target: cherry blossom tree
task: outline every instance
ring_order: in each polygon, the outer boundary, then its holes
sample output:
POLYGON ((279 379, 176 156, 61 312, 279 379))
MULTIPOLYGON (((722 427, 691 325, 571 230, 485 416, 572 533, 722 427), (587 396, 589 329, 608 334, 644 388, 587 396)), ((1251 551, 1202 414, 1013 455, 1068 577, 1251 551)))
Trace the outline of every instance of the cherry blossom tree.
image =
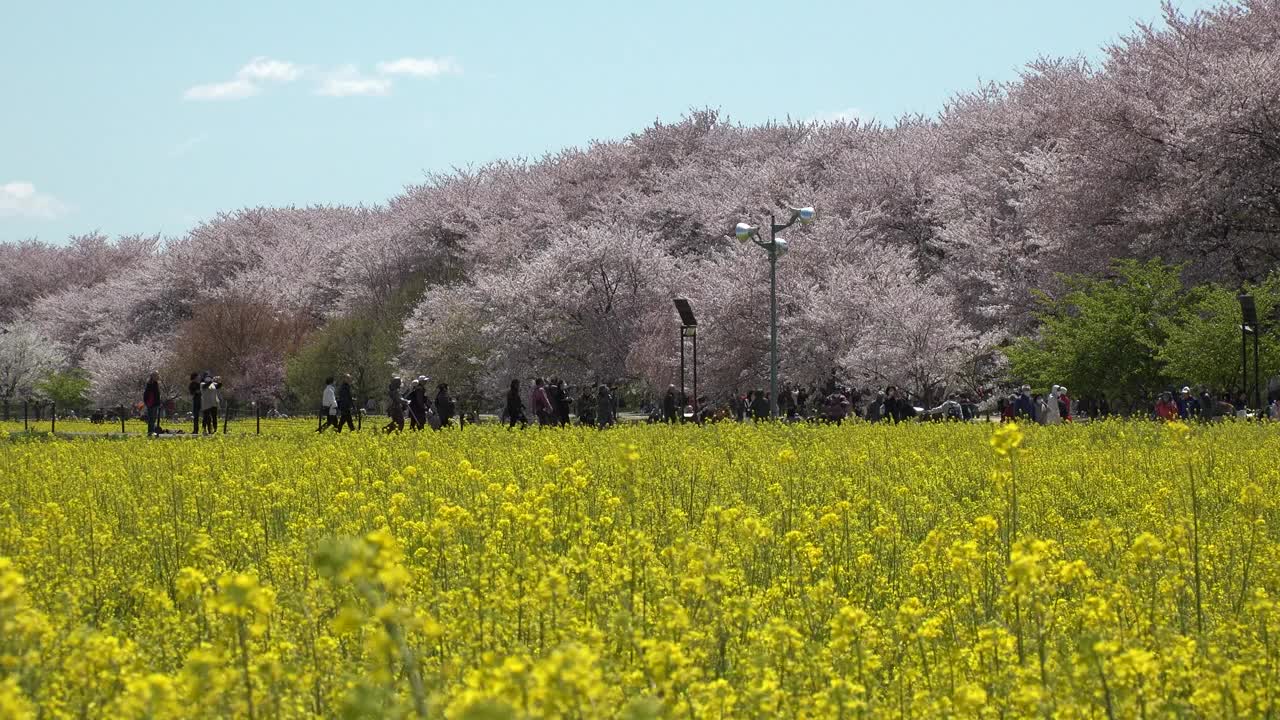
POLYGON ((0 399, 3 403, 5 419, 9 418, 11 401, 32 397, 38 384, 64 366, 65 356, 57 345, 41 335, 30 324, 16 323, 0 327, 0 399))
POLYGON ((133 407, 141 401, 143 388, 149 373, 154 370, 161 372, 162 389, 186 386, 181 382, 185 376, 171 376, 165 373, 169 358, 167 349, 162 344, 142 342, 124 342, 107 351, 101 351, 95 348, 88 351, 82 364, 90 379, 90 398, 99 408, 133 407))

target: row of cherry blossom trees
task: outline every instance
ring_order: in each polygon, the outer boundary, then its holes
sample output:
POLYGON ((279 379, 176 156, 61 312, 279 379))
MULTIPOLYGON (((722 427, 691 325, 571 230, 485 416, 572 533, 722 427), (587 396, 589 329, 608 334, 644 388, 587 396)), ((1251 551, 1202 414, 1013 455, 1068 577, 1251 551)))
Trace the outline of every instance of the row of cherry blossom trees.
POLYGON ((425 372, 479 394, 496 394, 511 376, 559 375, 573 382, 632 381, 659 388, 677 380, 678 334, 671 298, 688 297, 700 319, 700 383, 717 395, 763 385, 768 363, 768 264, 759 247, 734 241, 730 230, 739 219, 760 224, 785 204, 815 205, 820 221, 788 232, 792 250, 778 264, 783 377, 799 382, 822 382, 834 373, 858 386, 900 383, 923 397, 992 381, 1001 344, 1034 330, 1034 291, 1061 292, 1060 273, 1106 273, 1114 257, 1188 262, 1187 281, 1215 280, 1231 286, 1263 278, 1280 257, 1280 0, 1244 0, 1188 17, 1167 7, 1161 23, 1140 26, 1109 48, 1098 66, 1076 59, 1038 59, 1013 83, 991 84, 957 95, 937 117, 904 117, 892 122, 780 123, 744 128, 713 110, 697 110, 675 123, 657 123, 629 137, 530 160, 509 160, 432 176, 381 206, 250 209, 219 215, 178 239, 80 237, 65 245, 0 245, 0 323, 21 322, 90 374, 97 401, 118 402, 147 364, 164 366, 171 382, 199 367, 192 348, 216 346, 228 389, 260 400, 283 396, 285 358, 305 347, 310 333, 340 316, 401 311, 403 287, 425 288, 403 319, 400 347, 385 371, 425 372), (223 336, 236 317, 234 346, 223 336))

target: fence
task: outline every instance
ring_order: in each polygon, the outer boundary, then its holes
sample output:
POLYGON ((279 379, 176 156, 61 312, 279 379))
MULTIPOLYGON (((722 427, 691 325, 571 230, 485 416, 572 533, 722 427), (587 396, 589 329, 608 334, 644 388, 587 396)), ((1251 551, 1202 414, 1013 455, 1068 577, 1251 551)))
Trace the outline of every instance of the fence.
MULTIPOLYGON (((219 409, 212 431, 205 425, 203 417, 195 417, 190 412, 162 415, 160 419, 161 437, 190 437, 213 434, 232 435, 297 434, 333 430, 322 412, 289 415, 265 410, 259 404, 250 402, 247 406, 232 402, 219 409)), ((59 414, 56 403, 45 401, 23 401, 20 419, 16 415, 0 423, 8 432, 47 433, 70 437, 114 437, 147 435, 146 415, 134 407, 100 408, 83 417, 70 413, 59 414)), ((362 411, 352 413, 350 425, 343 424, 338 432, 383 432, 390 422, 389 416, 362 411)), ((451 427, 463 427, 483 420, 473 417, 453 419, 451 427)), ((406 421, 404 430, 410 430, 410 423, 406 421)), ((482 421, 494 420, 487 417, 482 421)))

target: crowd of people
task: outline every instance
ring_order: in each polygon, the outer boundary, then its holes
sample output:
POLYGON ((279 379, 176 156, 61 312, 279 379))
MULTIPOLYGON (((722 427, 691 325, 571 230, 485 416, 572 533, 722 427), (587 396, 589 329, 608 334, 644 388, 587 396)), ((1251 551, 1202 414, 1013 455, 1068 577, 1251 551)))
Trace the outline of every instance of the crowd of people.
MULTIPOLYGON (((786 421, 842 423, 848 419, 881 422, 972 420, 993 409, 1003 421, 1020 421, 1051 425, 1074 421, 1079 417, 1097 418, 1112 415, 1112 408, 1104 394, 1074 402, 1066 386, 1054 385, 1045 393, 1033 393, 1029 384, 1001 398, 977 398, 967 393, 952 393, 932 408, 904 389, 893 385, 878 389, 846 387, 832 380, 822 388, 784 383, 777 397, 777 417, 786 421)), ((577 396, 562 378, 535 379, 526 397, 519 379, 511 379, 498 418, 510 428, 530 426, 563 427, 573 423, 605 429, 618 422, 623 396, 617 387, 604 383, 589 385, 577 396)), ((384 397, 388 421, 381 429, 389 433, 408 430, 441 429, 465 422, 447 385, 420 374, 407 383, 399 376, 392 377, 384 397)), ((672 383, 654 404, 641 406, 651 423, 666 422, 762 421, 773 417, 773 404, 769 392, 758 389, 714 403, 705 394, 693 399, 672 383)), ((1149 416, 1164 420, 1233 417, 1244 412, 1246 398, 1216 395, 1203 388, 1196 392, 1187 386, 1160 394, 1149 416)), ((354 430, 365 411, 358 404, 350 373, 327 378, 321 393, 320 421, 315 432, 354 430)), ((222 378, 207 371, 191 374, 188 389, 192 410, 192 434, 216 434, 223 407, 222 378)), ((172 411, 174 397, 163 398, 158 372, 151 372, 137 411, 146 418, 149 436, 161 434, 160 419, 172 411)), ((1269 404, 1265 415, 1280 421, 1280 395, 1269 404)), ((371 399, 366 409, 376 411, 371 399)))

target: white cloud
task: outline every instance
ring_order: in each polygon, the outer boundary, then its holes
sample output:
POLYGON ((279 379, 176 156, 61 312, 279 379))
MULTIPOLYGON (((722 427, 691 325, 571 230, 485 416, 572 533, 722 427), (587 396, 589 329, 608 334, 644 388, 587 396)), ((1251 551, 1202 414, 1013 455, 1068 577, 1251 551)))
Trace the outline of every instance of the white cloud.
POLYGON ((187 89, 183 96, 185 100, 206 101, 211 101, 241 99, 253 96, 260 92, 260 88, 250 80, 240 78, 226 82, 197 85, 187 89))
POLYGON ((341 97, 363 95, 385 95, 389 93, 393 82, 388 78, 364 75, 353 65, 346 65, 327 75, 315 92, 319 95, 334 97, 341 97))
POLYGON ((452 58, 412 58, 406 57, 391 61, 378 63, 377 70, 380 74, 395 75, 408 75, 418 77, 434 77, 449 74, 461 74, 463 68, 452 58))
POLYGON ((851 123, 856 121, 862 123, 866 123, 872 120, 872 116, 860 109, 855 107, 851 107, 843 110, 823 112, 807 118, 806 122, 815 122, 819 124, 846 123, 851 123))
POLYGON ((302 75, 302 68, 292 63, 259 56, 254 58, 238 70, 234 79, 223 82, 197 85, 187 89, 184 93, 184 100, 211 101, 242 99, 259 94, 262 89, 261 82, 286 83, 294 81, 302 75))
POLYGON ((67 212, 69 208, 54 196, 37 191, 32 183, 24 181, 12 181, 0 185, 0 217, 24 217, 44 219, 52 219, 67 212))
POLYGON ((256 57, 238 71, 237 76, 242 79, 281 82, 291 82, 301 76, 302 72, 301 68, 292 63, 264 57, 256 57))

